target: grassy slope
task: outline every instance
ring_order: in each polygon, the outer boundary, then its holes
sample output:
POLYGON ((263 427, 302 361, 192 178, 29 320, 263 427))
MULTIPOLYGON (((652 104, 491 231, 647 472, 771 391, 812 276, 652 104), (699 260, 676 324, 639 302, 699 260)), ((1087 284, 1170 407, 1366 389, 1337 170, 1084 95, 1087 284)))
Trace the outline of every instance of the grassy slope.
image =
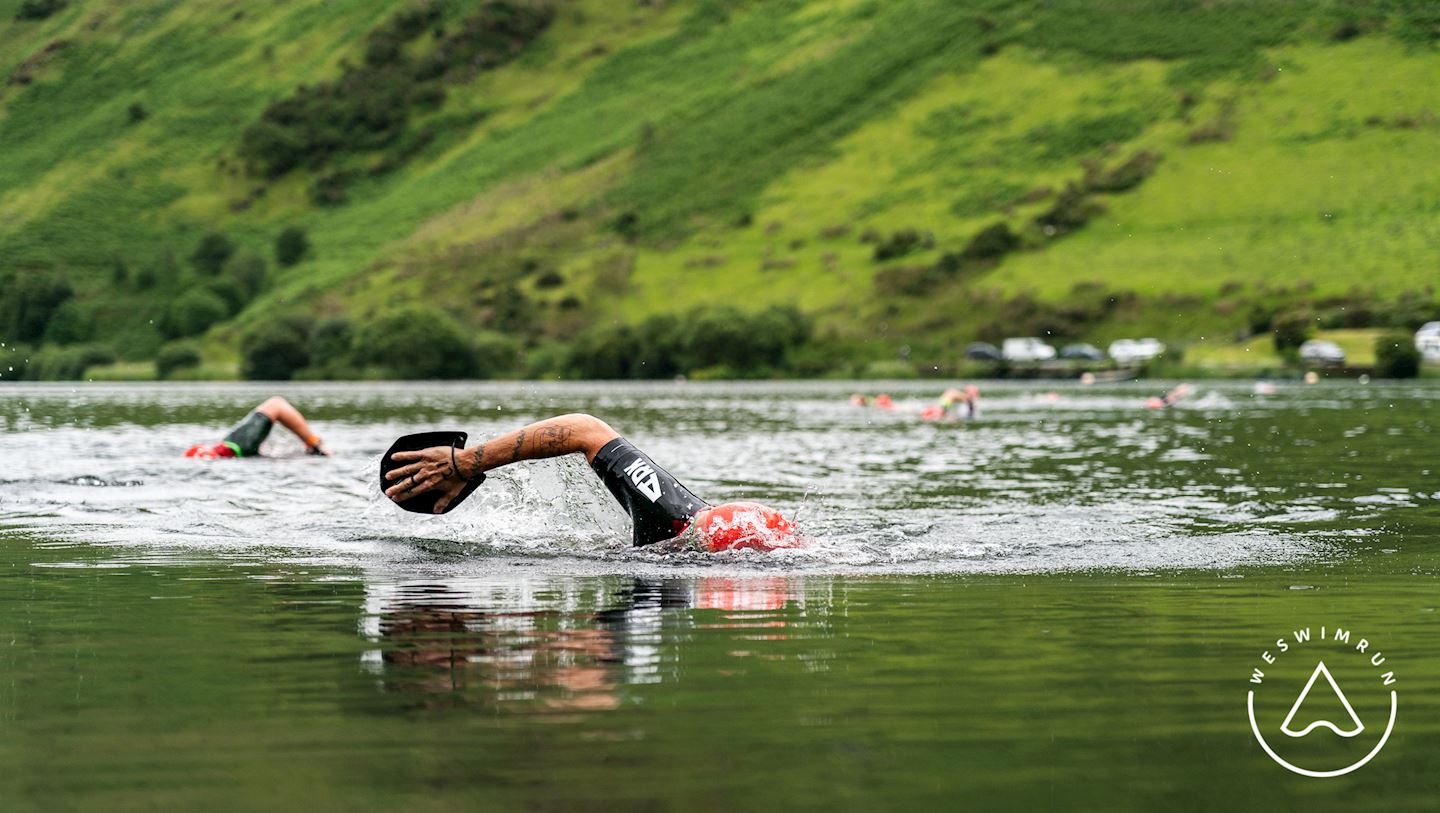
MULTIPOLYGON (((1261 285, 1313 283, 1312 296, 1342 292, 1357 282, 1387 295, 1429 284, 1440 261, 1440 90, 1434 46, 1398 40, 1389 29, 1337 44, 1323 36, 1336 24, 1325 8, 1276 3, 1249 12, 1173 3, 1112 3, 1113 17, 1093 4, 784 2, 739 5, 727 14, 684 2, 655 8, 592 1, 564 4, 553 28, 517 62, 451 91, 440 116, 485 112, 483 123, 442 141, 396 174, 361 182, 347 206, 317 210, 306 201, 304 174, 266 185, 246 177, 230 159, 241 130, 273 96, 335 74, 341 58, 356 59, 365 33, 402 4, 77 1, 43 23, 11 23, 17 0, 0 0, 0 69, 4 75, 57 38, 73 41, 34 71, 34 84, 0 90, 0 264, 63 271, 93 306, 101 337, 142 358, 159 342, 149 323, 187 282, 184 271, 149 292, 110 283, 115 256, 135 268, 186 255, 203 230, 219 227, 257 251, 290 223, 310 228, 315 258, 285 272, 234 324, 288 307, 367 314, 401 298, 432 297, 483 326, 500 285, 513 284, 537 301, 545 329, 561 338, 595 320, 632 320, 714 301, 798 303, 838 331, 891 345, 910 340, 935 352, 969 338, 991 314, 975 311, 976 290, 1062 299, 1079 280, 1146 295, 1144 306, 1093 328, 1097 342, 1135 331, 1190 341, 1233 333, 1244 317, 1233 301, 1261 285), (1135 191, 1106 197, 1107 213, 1076 234, 1007 258, 997 270, 918 298, 876 296, 866 229, 922 228, 936 234, 937 248, 895 262, 930 262, 997 218, 1021 225, 1046 203, 1006 205, 1037 185, 1058 186, 1106 148, 1069 137, 1087 121, 1106 116, 1131 122, 1112 155, 1148 148, 1164 154, 1158 172, 1135 191), (1186 134, 1227 109, 1236 134, 1229 142, 1188 144, 1186 134), (566 285, 541 292, 515 270, 524 258, 563 273, 566 285), (622 211, 637 213, 644 237, 632 246, 604 226, 622 211), (129 125, 125 109, 138 100, 151 115, 129 125), (553 307, 566 296, 585 303, 577 313, 553 307), (243 212, 231 204, 266 188, 243 212)), ((226 325, 211 332, 211 347, 223 358, 236 332, 226 325)))

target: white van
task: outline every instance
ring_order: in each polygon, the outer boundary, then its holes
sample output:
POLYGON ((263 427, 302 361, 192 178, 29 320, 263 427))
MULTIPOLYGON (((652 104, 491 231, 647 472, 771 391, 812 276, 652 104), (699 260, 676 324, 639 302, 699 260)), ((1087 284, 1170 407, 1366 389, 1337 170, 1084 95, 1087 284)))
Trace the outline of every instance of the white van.
POLYGON ((1421 353, 1424 360, 1431 362, 1440 362, 1440 321, 1425 323, 1415 334, 1415 347, 1421 353))
POLYGON ((1111 358, 1120 364, 1130 364, 1150 360, 1164 353, 1165 345, 1157 339, 1148 337, 1139 340, 1127 339, 1120 339, 1111 343, 1108 348, 1108 352, 1111 358))
POLYGON ((1055 349, 1038 338, 1032 337, 1025 338, 1008 338, 1004 340, 1001 353, 1004 360, 1012 362, 1034 362, 1051 360, 1055 358, 1057 354, 1055 349))

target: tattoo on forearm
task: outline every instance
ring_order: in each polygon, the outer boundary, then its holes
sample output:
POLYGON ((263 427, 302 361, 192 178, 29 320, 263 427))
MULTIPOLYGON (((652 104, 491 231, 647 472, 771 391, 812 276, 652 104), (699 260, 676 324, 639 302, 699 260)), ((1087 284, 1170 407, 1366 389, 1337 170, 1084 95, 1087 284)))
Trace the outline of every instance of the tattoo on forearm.
POLYGON ((518 460, 526 437, 526 433, 524 429, 520 429, 512 451, 511 461, 512 463, 518 460))
POLYGON ((534 445, 537 451, 544 454, 557 455, 566 451, 568 443, 573 431, 570 427, 562 426, 551 426, 540 429, 539 438, 534 445))
POLYGON ((484 471, 485 444, 481 443, 475 450, 474 462, 475 460, 474 471, 468 475, 464 475, 469 479, 477 476, 484 471))

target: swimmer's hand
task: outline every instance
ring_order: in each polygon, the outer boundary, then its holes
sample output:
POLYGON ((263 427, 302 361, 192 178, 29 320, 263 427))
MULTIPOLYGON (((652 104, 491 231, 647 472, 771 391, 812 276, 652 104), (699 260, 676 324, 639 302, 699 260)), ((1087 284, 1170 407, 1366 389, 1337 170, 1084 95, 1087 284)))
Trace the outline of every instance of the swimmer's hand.
POLYGON ((483 472, 469 476, 469 469, 477 466, 469 450, 458 450, 448 446, 438 446, 417 451, 396 453, 391 456, 392 461, 409 464, 400 467, 389 473, 388 480, 396 483, 385 490, 386 496, 398 503, 428 491, 439 491, 443 494, 435 504, 434 513, 441 514, 455 497, 473 480, 485 478, 483 472))

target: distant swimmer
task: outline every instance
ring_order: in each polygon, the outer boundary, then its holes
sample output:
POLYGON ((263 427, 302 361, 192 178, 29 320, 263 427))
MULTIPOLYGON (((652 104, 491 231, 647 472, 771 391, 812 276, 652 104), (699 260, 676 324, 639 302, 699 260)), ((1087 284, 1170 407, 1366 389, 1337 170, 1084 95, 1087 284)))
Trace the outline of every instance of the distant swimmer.
POLYGON ((943 392, 937 405, 929 406, 922 410, 921 415, 922 420, 970 420, 978 417, 979 389, 973 385, 968 385, 964 389, 948 388, 943 392))
POLYGON ((866 395, 859 393, 855 393, 850 396, 850 402, 852 406, 861 407, 869 407, 869 399, 866 395))
POLYGON ((1191 392, 1191 386, 1185 383, 1178 385, 1160 397, 1150 397, 1146 402, 1147 408, 1154 409, 1161 409, 1172 406, 1191 392))
POLYGON ((327 456, 331 453, 312 430, 301 413, 282 397, 275 396, 268 399, 257 407, 239 423, 218 443, 211 445, 198 444, 191 447, 185 452, 185 456, 206 459, 252 457, 258 456, 261 443, 267 438, 276 421, 304 441, 306 454, 327 456))
POLYGON ((440 514, 456 506, 485 480, 485 472, 521 461, 557 457, 574 453, 583 453, 593 470, 632 520, 635 547, 664 543, 669 547, 714 551, 734 549, 768 550, 798 546, 799 538, 794 526, 776 510, 755 502, 732 502, 712 506, 697 496, 607 424, 588 414, 570 414, 543 420, 469 448, 462 448, 465 437, 462 433, 427 433, 400 438, 381 461, 381 482, 386 496, 407 510, 440 514))

